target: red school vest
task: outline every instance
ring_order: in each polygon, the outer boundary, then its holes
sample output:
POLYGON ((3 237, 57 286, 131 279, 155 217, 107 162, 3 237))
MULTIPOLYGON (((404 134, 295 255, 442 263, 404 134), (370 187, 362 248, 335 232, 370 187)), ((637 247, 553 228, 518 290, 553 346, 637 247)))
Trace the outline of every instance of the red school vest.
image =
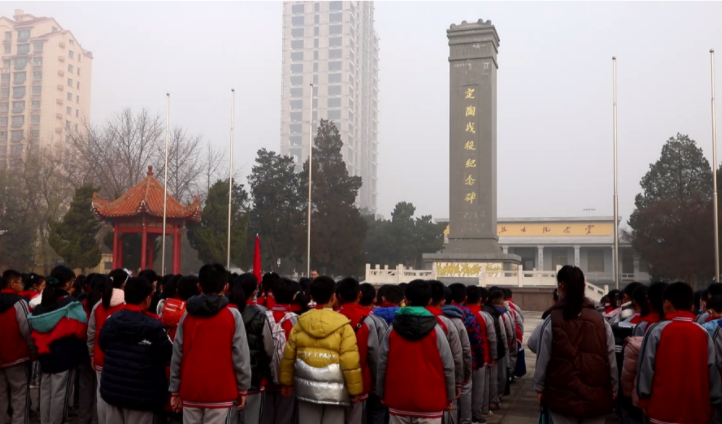
POLYGON ((101 301, 95 309, 95 317, 96 327, 95 340, 93 350, 93 361, 94 369, 98 371, 102 371, 104 364, 104 354, 99 345, 99 339, 101 330, 108 317, 113 313, 124 308, 126 303, 122 303, 106 310, 101 301))

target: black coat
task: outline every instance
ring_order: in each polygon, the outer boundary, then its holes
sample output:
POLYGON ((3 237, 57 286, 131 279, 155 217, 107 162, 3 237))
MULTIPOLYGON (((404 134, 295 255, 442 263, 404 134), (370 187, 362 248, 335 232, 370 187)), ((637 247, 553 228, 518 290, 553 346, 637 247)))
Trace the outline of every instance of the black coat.
POLYGON ((253 305, 247 305, 242 312, 243 321, 245 326, 250 355, 252 376, 251 381, 251 391, 259 391, 263 377, 272 382, 272 376, 270 368, 270 359, 265 352, 263 340, 263 333, 264 327, 268 325, 266 314, 257 307, 253 305))
POLYGON ((121 310, 111 315, 103 325, 99 338, 99 346, 106 356, 101 378, 100 394, 107 403, 120 408, 147 411, 157 411, 162 409, 168 398, 168 381, 166 377, 166 369, 171 359, 173 346, 161 323, 141 312, 126 310, 121 310))
POLYGON ((494 323, 494 329, 497 335, 497 358, 501 359, 506 356, 506 352, 505 347, 501 341, 500 335, 502 331, 500 321, 501 314, 491 305, 485 304, 482 309, 483 311, 488 313, 492 316, 494 323))

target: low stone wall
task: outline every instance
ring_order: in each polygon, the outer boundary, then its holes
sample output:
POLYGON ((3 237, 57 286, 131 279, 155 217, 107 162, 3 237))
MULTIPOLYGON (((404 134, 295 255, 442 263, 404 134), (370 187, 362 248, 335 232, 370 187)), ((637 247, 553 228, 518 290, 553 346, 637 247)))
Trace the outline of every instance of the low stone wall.
POLYGON ((520 307, 524 311, 544 311, 551 307, 554 304, 553 295, 554 288, 530 287, 512 287, 514 303, 520 307))

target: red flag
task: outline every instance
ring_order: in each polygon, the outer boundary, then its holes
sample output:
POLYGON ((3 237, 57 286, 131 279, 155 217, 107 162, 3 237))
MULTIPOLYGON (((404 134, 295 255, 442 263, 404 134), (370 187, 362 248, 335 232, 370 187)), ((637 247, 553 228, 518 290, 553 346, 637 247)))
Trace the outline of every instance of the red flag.
POLYGON ((256 236, 255 241, 254 259, 253 264, 253 273, 257 278, 260 284, 262 277, 261 255, 260 246, 260 240, 257 234, 256 236))

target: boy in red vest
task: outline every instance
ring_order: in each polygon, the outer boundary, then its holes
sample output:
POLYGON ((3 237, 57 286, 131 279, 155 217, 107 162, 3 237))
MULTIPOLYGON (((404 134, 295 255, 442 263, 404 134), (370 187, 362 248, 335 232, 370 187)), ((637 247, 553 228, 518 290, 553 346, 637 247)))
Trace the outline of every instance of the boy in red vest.
POLYGON ((237 410, 245 408, 246 397, 251 381, 250 354, 243 319, 237 309, 228 308, 229 300, 224 294, 227 288, 227 279, 224 267, 219 264, 208 264, 200 268, 199 275, 201 295, 191 298, 186 306, 186 312, 178 326, 174 342, 169 391, 172 395, 171 405, 176 413, 182 409, 184 424, 222 424, 228 422, 234 401, 238 404, 237 410))
POLYGON ((389 408, 391 424, 409 424, 413 423, 440 424, 445 410, 451 410, 453 402, 456 397, 454 360, 447 339, 435 316, 425 308, 431 303, 431 285, 425 281, 417 280, 408 284, 405 295, 407 306, 398 311, 390 328, 381 344, 379 358, 377 388, 378 395, 389 408))
POLYGON ((709 423, 714 413, 722 403, 722 388, 720 378, 720 372, 715 365, 715 351, 711 338, 705 329, 694 322, 695 317, 691 312, 693 305, 693 289, 685 283, 679 282, 668 285, 663 293, 665 320, 650 326, 643 340, 639 358, 637 391, 640 399, 639 405, 652 424, 670 423, 703 424, 709 423))
POLYGON ((31 369, 31 359, 37 352, 31 336, 31 331, 27 318, 29 311, 28 302, 19 294, 23 290, 22 275, 14 270, 6 270, 0 280, 0 344, 0 422, 9 422, 13 424, 28 423, 30 405, 28 401, 30 396, 29 385, 31 369), (12 407, 13 415, 8 417, 8 400, 12 407))
POLYGON ((361 296, 359 282, 352 278, 345 278, 337 284, 337 295, 341 306, 338 312, 348 318, 356 336, 359 353, 363 379, 363 391, 360 396, 360 402, 353 403, 346 411, 346 424, 361 424, 366 401, 370 392, 376 389, 373 385, 377 369, 379 342, 375 321, 371 318, 369 309, 358 304, 361 296))

